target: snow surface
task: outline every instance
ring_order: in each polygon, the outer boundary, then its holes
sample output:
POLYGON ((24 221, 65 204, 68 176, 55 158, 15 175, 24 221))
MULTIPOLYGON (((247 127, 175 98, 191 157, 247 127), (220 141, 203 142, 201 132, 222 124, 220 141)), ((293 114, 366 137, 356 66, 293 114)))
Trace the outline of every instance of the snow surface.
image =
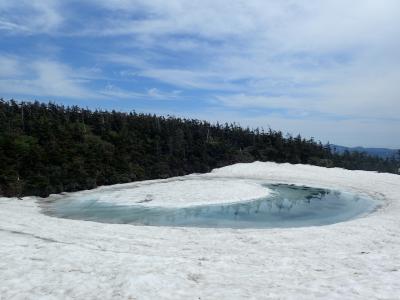
POLYGON ((399 299, 400 291, 400 176, 370 172, 323 168, 303 165, 258 163, 238 164, 197 177, 215 180, 242 177, 331 188, 338 188, 369 195, 382 200, 382 208, 365 217, 327 226, 284 229, 231 229, 151 227, 100 223, 54 218, 42 214, 34 197, 19 199, 0 198, 0 299, 245 299, 399 299))
POLYGON ((154 181, 138 183, 120 184, 116 187, 105 187, 93 190, 80 192, 70 193, 64 198, 72 198, 75 200, 85 201, 95 199, 99 202, 111 203, 121 205, 133 205, 167 207, 185 207, 206 204, 227 203, 247 201, 267 196, 270 194, 270 189, 253 182, 246 182, 246 180, 230 179, 218 179, 196 178, 194 175, 182 177, 186 180, 178 179, 154 181))

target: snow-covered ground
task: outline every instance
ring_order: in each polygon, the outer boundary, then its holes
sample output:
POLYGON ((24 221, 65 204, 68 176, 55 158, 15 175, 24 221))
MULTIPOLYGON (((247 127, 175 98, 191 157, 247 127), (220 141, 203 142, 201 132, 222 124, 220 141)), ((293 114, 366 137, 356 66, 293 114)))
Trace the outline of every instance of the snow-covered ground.
POLYGON ((331 188, 338 188, 366 194, 383 200, 382 208, 363 218, 327 226, 284 229, 240 229, 184 228, 152 227, 100 223, 53 218, 42 214, 34 197, 23 200, 0 198, 0 299, 245 299, 399 299, 400 291, 400 176, 370 172, 320 168, 311 166, 256 162, 251 164, 240 164, 220 169, 197 177, 218 181, 227 178, 250 178, 331 188))
MULTIPOLYGON (((167 180, 155 180, 136 183, 121 184, 109 187, 102 187, 97 189, 65 194, 62 198, 71 198, 75 200, 85 201, 95 199, 99 202, 109 203, 121 205, 126 205, 139 204, 143 206, 184 207, 205 204, 240 202, 268 196, 270 192, 269 189, 253 182, 249 182, 245 180, 231 179, 209 179, 202 176, 196 176, 191 175, 178 178, 174 178, 167 180)), ((59 198, 59 195, 54 195, 49 198, 59 198)))

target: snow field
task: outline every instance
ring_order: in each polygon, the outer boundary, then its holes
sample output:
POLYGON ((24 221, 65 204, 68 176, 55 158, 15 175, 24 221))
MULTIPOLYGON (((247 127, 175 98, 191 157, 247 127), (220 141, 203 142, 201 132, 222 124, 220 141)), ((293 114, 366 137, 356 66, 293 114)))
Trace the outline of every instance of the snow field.
POLYGON ((354 192, 364 193, 382 200, 382 208, 365 217, 327 226, 286 229, 239 229, 185 228, 151 227, 100 223, 53 218, 42 214, 34 196, 23 200, 0 198, 0 299, 278 299, 398 299, 400 294, 400 176, 370 172, 323 168, 303 165, 257 163, 239 164, 217 170, 198 177, 217 181, 230 177, 250 178, 331 188, 341 188, 354 192))

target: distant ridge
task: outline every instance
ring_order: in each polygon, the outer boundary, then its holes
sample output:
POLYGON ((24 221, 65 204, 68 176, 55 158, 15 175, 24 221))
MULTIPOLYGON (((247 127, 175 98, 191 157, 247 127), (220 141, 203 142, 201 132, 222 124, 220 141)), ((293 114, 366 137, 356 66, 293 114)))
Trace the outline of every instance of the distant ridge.
POLYGON ((332 149, 332 151, 334 151, 340 154, 345 152, 347 150, 351 152, 363 152, 373 156, 375 156, 383 158, 390 158, 396 155, 397 155, 399 150, 386 148, 376 148, 356 147, 349 147, 337 145, 331 145, 332 149))

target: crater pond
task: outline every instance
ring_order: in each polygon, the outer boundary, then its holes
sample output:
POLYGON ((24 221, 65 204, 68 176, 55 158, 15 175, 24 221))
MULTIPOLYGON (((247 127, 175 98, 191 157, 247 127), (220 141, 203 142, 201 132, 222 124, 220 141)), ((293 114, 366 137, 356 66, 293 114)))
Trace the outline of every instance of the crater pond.
POLYGON ((68 197, 54 201, 42 202, 42 211, 51 216, 63 218, 111 223, 158 226, 197 227, 233 228, 277 228, 315 226, 331 224, 348 220, 368 214, 378 207, 378 202, 366 196, 333 190, 285 184, 263 184, 273 192, 268 196, 244 202, 201 205, 180 208, 148 207, 141 205, 122 205, 100 202, 95 199, 81 201, 68 197))

